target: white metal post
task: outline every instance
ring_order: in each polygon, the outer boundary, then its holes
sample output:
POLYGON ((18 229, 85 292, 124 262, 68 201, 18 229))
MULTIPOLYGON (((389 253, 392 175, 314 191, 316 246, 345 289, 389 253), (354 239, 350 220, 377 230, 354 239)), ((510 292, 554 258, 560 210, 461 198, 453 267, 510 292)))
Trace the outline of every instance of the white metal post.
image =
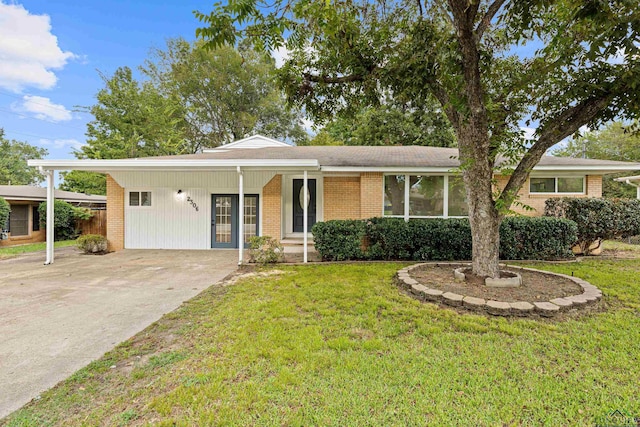
POLYGON ((640 185, 639 185, 636 187, 637 191, 637 199, 640 200, 640 185))
POLYGON ((237 169, 239 176, 239 191, 238 218, 239 223, 238 225, 239 255, 239 259, 238 266, 243 264, 244 234, 244 193, 243 172, 238 165, 237 169))
POLYGON ((308 250, 307 246, 308 242, 308 206, 309 202, 308 187, 308 173, 305 169, 304 173, 303 188, 304 186, 303 205, 303 262, 306 263, 308 262, 308 250))
POLYGON ((46 255, 45 266, 54 263, 54 205, 55 201, 54 192, 54 171, 51 170, 46 171, 47 181, 47 192, 46 227, 46 255))

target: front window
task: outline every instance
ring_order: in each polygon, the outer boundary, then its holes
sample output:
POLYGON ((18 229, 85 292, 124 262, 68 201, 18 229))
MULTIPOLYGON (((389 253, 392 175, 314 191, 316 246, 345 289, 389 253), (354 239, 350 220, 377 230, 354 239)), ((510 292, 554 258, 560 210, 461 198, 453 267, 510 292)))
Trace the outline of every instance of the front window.
POLYGON ((136 207, 140 206, 145 207, 151 206, 151 200, 152 200, 150 191, 130 191, 129 194, 129 206, 133 206, 136 207))
POLYGON ((585 177, 532 177, 530 180, 530 193, 584 193, 584 185, 585 177))
POLYGON ((444 216, 444 176, 410 176, 410 180, 411 184, 409 198, 409 216, 444 216))
POLYGON ((467 216, 468 212, 465 190, 461 178, 453 175, 384 175, 384 216, 395 216, 407 218, 434 217, 467 216))
POLYGON ((384 181, 384 216, 404 216, 405 178, 405 175, 386 175, 384 181))

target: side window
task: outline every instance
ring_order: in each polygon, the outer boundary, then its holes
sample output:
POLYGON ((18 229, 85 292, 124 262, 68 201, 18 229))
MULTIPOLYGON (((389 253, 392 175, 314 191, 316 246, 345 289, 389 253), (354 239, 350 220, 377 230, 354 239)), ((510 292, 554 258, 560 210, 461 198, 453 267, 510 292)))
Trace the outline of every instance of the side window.
POLYGON ((129 206, 136 207, 140 206, 147 207, 152 206, 152 193, 149 191, 130 191, 129 194, 129 206))

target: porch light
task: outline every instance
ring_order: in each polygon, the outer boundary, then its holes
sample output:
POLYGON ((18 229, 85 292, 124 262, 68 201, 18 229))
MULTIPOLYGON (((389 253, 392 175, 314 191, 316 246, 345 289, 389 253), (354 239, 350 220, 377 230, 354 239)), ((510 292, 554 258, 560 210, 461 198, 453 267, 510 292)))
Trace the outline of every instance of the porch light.
POLYGON ((177 189, 176 198, 178 200, 184 200, 185 198, 185 192, 184 194, 183 190, 179 189, 178 191, 177 189))

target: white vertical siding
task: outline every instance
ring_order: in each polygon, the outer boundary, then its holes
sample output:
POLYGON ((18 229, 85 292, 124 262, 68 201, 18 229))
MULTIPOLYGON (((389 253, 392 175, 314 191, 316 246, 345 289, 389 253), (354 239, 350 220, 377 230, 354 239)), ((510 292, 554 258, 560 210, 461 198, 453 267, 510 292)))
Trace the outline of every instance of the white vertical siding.
MULTIPOLYGON (((119 172, 112 175, 117 182, 125 188, 125 248, 136 249, 211 249, 211 194, 238 194, 238 174, 233 172, 119 172), (152 207, 128 207, 128 195, 129 191, 152 191, 152 207), (198 207, 198 211, 187 201, 187 197, 191 197, 198 207), (184 197, 177 197, 177 190, 182 190, 184 197)), ((261 194, 263 186, 274 176, 276 172, 256 172, 246 171, 245 176, 245 194, 261 194)), ((262 212, 260 214, 262 224, 262 212)))

